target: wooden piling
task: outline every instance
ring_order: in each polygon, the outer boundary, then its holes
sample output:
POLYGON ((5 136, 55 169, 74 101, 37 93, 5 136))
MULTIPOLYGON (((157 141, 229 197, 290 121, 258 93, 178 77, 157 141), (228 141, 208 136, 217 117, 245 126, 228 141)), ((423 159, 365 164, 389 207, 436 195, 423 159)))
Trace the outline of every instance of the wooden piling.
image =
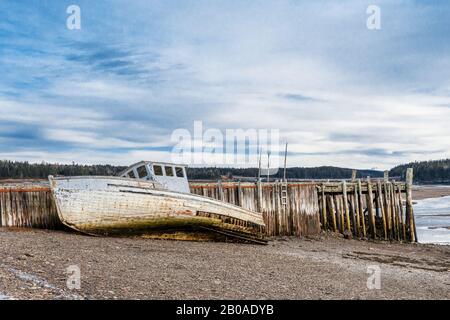
POLYGON ((417 241, 417 237, 415 227, 415 222, 413 208, 412 194, 413 176, 413 168, 407 168, 406 175, 406 214, 407 226, 410 242, 415 242, 417 241))
POLYGON ((386 216, 387 226, 387 232, 389 240, 392 240, 392 225, 391 210, 390 197, 390 193, 389 189, 388 182, 385 180, 383 184, 385 193, 384 194, 384 203, 386 216))
POLYGON ((356 184, 355 183, 354 194, 354 199, 355 203, 354 212, 356 216, 356 236, 360 236, 361 229, 361 225, 359 205, 359 201, 358 188, 356 184))
POLYGON ((337 195, 333 197, 333 198, 335 202, 336 218, 338 230, 342 233, 343 233, 343 226, 341 218, 341 212, 340 199, 338 195, 337 195))
POLYGON ((372 184, 371 183, 370 177, 367 177, 367 205, 369 216, 369 220, 371 235, 373 239, 376 239, 376 225, 375 214, 373 204, 372 184))
POLYGON ((356 209, 355 204, 356 200, 353 193, 349 193, 349 199, 350 209, 351 223, 353 227, 353 235, 355 236, 359 236, 359 230, 356 221, 356 209))
POLYGON ((382 185, 380 180, 378 180, 377 185, 377 190, 378 194, 377 198, 379 207, 380 207, 381 215, 383 230, 384 239, 387 240, 387 231, 386 216, 384 207, 383 194, 382 185))
POLYGON ((219 179, 217 183, 218 187, 218 192, 219 200, 224 201, 224 193, 222 185, 222 181, 220 180, 219 179))
POLYGON ((406 240, 406 231, 404 215, 403 208, 403 202, 401 194, 401 188, 399 184, 397 184, 396 188, 397 192, 397 196, 399 205, 399 214, 401 229, 402 236, 402 240, 406 240))
POLYGON ((327 208, 325 190, 325 186, 326 185, 322 184, 321 197, 321 204, 322 220, 322 224, 324 229, 326 229, 328 228, 327 217, 327 208))
POLYGON ((358 179, 357 183, 358 193, 358 200, 359 212, 363 236, 366 237, 366 233, 365 218, 364 214, 363 201, 362 186, 361 179, 358 179))
POLYGON ((258 212, 263 212, 262 199, 262 190, 261 181, 259 178, 256 184, 256 189, 257 195, 256 193, 257 208, 258 212))
POLYGON ((390 194, 392 201, 393 224, 394 228, 394 235, 397 241, 398 240, 399 242, 400 238, 400 231, 399 226, 398 211, 397 200, 395 196, 395 181, 392 181, 391 184, 390 190, 390 194))
POLYGON ((241 182, 239 180, 237 189, 238 195, 238 205, 242 207, 243 207, 243 194, 241 186, 241 182))
POLYGON ((339 212, 339 221, 340 231, 343 235, 346 229, 345 224, 345 215, 343 201, 343 197, 344 196, 340 195, 336 197, 336 198, 338 202, 339 212))
POLYGON ((345 222, 346 230, 349 232, 347 233, 351 233, 350 217, 349 212, 348 198, 347 189, 347 185, 345 180, 342 181, 343 195, 343 209, 345 216, 345 222))
POLYGON ((332 224, 332 230, 335 232, 337 232, 337 220, 336 218, 337 214, 336 212, 334 200, 332 195, 328 196, 327 197, 328 206, 329 210, 332 224))

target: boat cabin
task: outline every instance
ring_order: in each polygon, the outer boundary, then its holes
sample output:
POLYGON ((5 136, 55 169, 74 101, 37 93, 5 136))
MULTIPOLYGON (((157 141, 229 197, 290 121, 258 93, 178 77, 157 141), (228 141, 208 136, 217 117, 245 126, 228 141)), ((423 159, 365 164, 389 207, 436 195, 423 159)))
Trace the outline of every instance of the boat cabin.
POLYGON ((162 185, 163 188, 173 191, 186 193, 190 193, 189 185, 185 165, 166 163, 160 162, 142 161, 131 166, 119 174, 120 177, 132 178, 135 179, 155 181, 162 185))

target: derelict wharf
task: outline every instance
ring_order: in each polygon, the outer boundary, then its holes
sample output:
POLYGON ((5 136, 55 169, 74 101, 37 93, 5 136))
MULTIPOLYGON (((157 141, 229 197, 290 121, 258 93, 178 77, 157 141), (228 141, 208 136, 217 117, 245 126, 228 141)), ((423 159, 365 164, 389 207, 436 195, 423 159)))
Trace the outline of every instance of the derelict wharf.
MULTIPOLYGON (((203 195, 238 205, 247 209, 262 213, 266 226, 266 236, 316 236, 323 230, 328 230, 342 234, 348 238, 386 240, 404 242, 417 242, 417 237, 413 209, 412 190, 413 170, 408 168, 404 182, 391 181, 387 175, 382 179, 357 179, 355 170, 352 179, 337 181, 290 182, 285 180, 272 182, 226 182, 222 181, 210 182, 190 182, 191 193, 203 195)), ((21 181, 17 180, 0 180, 0 227, 26 227, 50 229, 59 229, 63 227, 59 220, 52 194, 46 181, 38 180, 21 181)))

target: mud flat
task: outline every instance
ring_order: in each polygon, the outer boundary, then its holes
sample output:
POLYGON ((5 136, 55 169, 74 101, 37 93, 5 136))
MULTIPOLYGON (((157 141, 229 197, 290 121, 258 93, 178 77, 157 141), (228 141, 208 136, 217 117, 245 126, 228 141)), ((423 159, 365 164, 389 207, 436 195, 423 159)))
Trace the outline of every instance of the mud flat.
POLYGON ((230 243, 177 241, 144 239, 92 237, 64 232, 27 229, 0 229, 0 299, 450 299, 450 247, 414 244, 405 245, 347 240, 328 234, 315 239, 287 239, 270 241, 268 246, 230 243), (67 279, 66 268, 76 264, 81 270, 81 290, 68 290, 66 283, 67 279), (374 265, 381 267, 381 289, 367 289, 367 267, 374 265))
POLYGON ((413 188, 413 200, 421 200, 429 198, 437 198, 446 196, 450 196, 450 185, 448 186, 432 185, 422 185, 418 186, 416 184, 413 188))

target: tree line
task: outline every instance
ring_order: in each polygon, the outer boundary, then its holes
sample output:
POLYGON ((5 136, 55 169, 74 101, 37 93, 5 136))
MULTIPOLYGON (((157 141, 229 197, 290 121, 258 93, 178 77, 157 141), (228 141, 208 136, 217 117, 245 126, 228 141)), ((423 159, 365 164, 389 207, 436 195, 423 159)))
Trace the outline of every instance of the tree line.
MULTIPOLYGON (((59 176, 77 176, 82 175, 115 176, 126 168, 125 166, 99 165, 60 164, 19 162, 15 161, 0 160, 0 178, 5 179, 46 178, 50 175, 59 176)), ((389 173, 391 177, 399 177, 404 178, 406 173, 406 169, 410 167, 414 168, 414 181, 418 183, 450 183, 450 159, 429 161, 413 162, 392 168, 389 173)), ((255 178, 258 176, 258 168, 231 168, 209 167, 197 168, 191 167, 187 169, 189 179, 196 180, 215 180, 223 178, 238 178, 242 177, 255 178)), ((285 176, 289 179, 349 179, 352 173, 352 169, 329 166, 307 168, 303 167, 297 167, 287 168, 285 176)), ((383 172, 375 170, 357 170, 357 178, 364 178, 368 176, 374 177, 383 177, 383 172)), ((283 176, 283 169, 279 169, 277 173, 271 176, 271 179, 281 179, 283 176)))
MULTIPOLYGON (((46 179, 49 175, 60 176, 81 176, 85 175, 96 176, 113 176, 117 175, 126 168, 122 166, 102 165, 95 165, 65 164, 35 163, 12 161, 0 161, 0 179, 16 179, 37 178, 46 179)), ((189 178, 195 180, 203 179, 208 180, 214 180, 224 178, 237 178, 241 177, 256 178, 258 175, 258 168, 233 168, 205 167, 201 168, 189 167, 187 171, 189 178)), ((291 168, 287 168, 286 176, 290 179, 347 179, 351 177, 352 169, 327 166, 322 167, 308 168, 299 167, 291 168)), ((381 177, 383 172, 371 170, 362 170, 358 172, 358 177, 365 177, 369 175, 372 177, 381 177)), ((283 169, 279 169, 277 173, 271 176, 271 179, 281 179, 283 176, 283 169)))
POLYGON ((0 161, 0 178, 5 179, 11 178, 12 179, 38 178, 46 179, 49 175, 60 176, 69 176, 88 175, 95 176, 93 175, 106 176, 116 175, 121 171, 125 169, 125 167, 106 165, 83 165, 72 163, 74 164, 54 164, 46 163, 32 164, 27 162, 7 161, 0 161))
MULTIPOLYGON (((320 167, 292 167, 286 169, 286 178, 291 179, 349 179, 352 175, 352 169, 328 166, 322 166, 320 167)), ((252 178, 256 178, 258 175, 258 168, 230 168, 208 167, 206 168, 188 168, 188 174, 189 178, 195 180, 200 180, 219 179, 224 177, 233 178, 245 177, 252 178)), ((357 178, 364 178, 368 176, 375 177, 382 177, 384 172, 373 170, 357 170, 357 178)), ((271 179, 283 179, 284 171, 281 167, 276 174, 270 176, 271 179)), ((266 175, 262 173, 263 179, 266 175)))
POLYGON ((443 160, 418 161, 405 164, 394 167, 390 171, 390 176, 399 176, 404 177, 406 172, 406 168, 413 168, 414 174, 414 182, 419 183, 427 184, 432 183, 439 183, 446 184, 450 183, 450 159, 441 159, 443 160))

